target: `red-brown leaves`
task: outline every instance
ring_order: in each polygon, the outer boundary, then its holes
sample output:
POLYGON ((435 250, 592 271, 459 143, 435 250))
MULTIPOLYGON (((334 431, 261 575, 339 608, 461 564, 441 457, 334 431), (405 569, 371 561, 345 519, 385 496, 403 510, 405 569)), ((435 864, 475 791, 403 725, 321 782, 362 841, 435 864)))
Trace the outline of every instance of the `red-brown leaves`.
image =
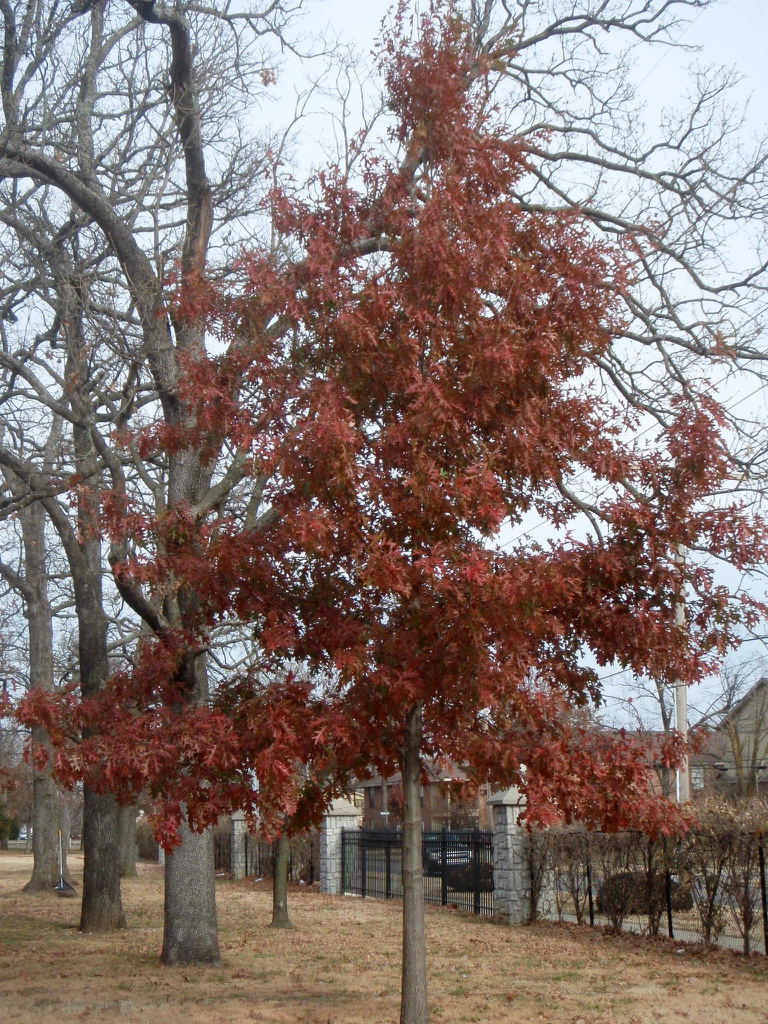
POLYGON ((177 427, 146 432, 142 451, 198 449, 213 461, 229 445, 274 511, 268 530, 214 506, 201 516, 184 507, 139 514, 122 494, 104 500, 106 526, 115 539, 131 538, 143 553, 115 567, 167 599, 184 585, 199 602, 183 633, 172 630, 143 649, 136 669, 114 678, 100 701, 86 707, 61 701, 61 729, 43 704, 27 707, 61 742, 59 770, 125 792, 146 785, 164 800, 169 823, 184 802, 198 827, 229 806, 261 807, 268 822, 310 820, 353 771, 391 770, 397 762, 406 711, 418 700, 424 708, 425 754, 469 764, 477 780, 525 784, 535 819, 580 818, 595 826, 671 829, 670 809, 650 799, 643 753, 627 737, 605 737, 575 710, 600 696, 591 659, 667 679, 700 679, 751 611, 732 605, 705 570, 673 561, 678 543, 708 549, 743 568, 765 557, 764 528, 737 507, 712 507, 709 496, 729 472, 718 407, 707 396, 680 389, 673 420, 644 445, 632 436, 638 417, 595 368, 623 330, 616 297, 630 288, 630 254, 599 239, 578 211, 551 213, 522 208, 515 196, 534 159, 489 102, 488 69, 475 57, 462 22, 447 8, 427 16, 413 41, 399 27, 383 57, 400 150, 395 159, 364 152, 357 182, 332 169, 316 181, 312 203, 277 193, 270 200, 274 223, 295 258, 278 263, 269 251, 243 256, 239 295, 184 284, 177 316, 203 316, 227 355, 189 360, 179 390, 187 418, 177 427), (209 708, 184 708, 174 690, 182 661, 203 649, 210 629, 232 616, 254 624, 260 670, 221 681, 209 708), (559 542, 495 546, 503 523, 517 527, 532 508, 561 533, 559 542), (674 602, 685 583, 695 591, 686 631, 675 625, 674 602), (88 725, 90 715, 113 728, 75 748, 65 738, 88 725), (603 527, 585 539, 579 489, 603 527), (307 667, 308 682, 284 672, 298 663, 307 667))

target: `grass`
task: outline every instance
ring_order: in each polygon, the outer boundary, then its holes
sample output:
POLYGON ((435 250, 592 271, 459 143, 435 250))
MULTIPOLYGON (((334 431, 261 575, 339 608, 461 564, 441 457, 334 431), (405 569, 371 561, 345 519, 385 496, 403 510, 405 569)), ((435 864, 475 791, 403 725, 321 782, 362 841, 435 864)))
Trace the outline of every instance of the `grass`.
MULTIPOLYGON (((53 894, 24 895, 20 890, 32 867, 29 856, 0 853, 0 1003, 3 1021, 31 1020, 40 1024, 60 1024, 61 1020, 144 1022, 174 1024, 395 1024, 398 1018, 400 904, 321 895, 312 889, 292 889, 289 900, 294 930, 270 930, 270 891, 264 884, 221 882, 217 890, 223 967, 165 969, 157 963, 162 937, 162 876, 160 868, 143 864, 141 878, 125 881, 123 895, 130 928, 109 936, 83 935, 76 930, 80 901, 59 899, 53 894)), ((768 1024, 768 964, 763 956, 746 959, 724 950, 711 951, 632 936, 612 937, 577 926, 542 925, 514 930, 428 906, 427 913, 431 1014, 433 1024, 659 1024, 690 1021, 698 1024, 768 1024)))

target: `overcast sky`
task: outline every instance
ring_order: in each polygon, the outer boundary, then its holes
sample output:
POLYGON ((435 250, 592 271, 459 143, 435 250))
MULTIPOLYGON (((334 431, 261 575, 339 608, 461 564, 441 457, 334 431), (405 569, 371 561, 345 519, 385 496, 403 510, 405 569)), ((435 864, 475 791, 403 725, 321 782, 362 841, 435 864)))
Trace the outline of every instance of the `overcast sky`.
MULTIPOLYGON (((723 0, 712 7, 693 14, 691 21, 679 37, 681 42, 701 49, 696 53, 656 47, 640 63, 639 78, 644 78, 641 88, 649 103, 656 111, 685 93, 686 68, 693 62, 735 68, 746 79, 739 91, 742 98, 752 95, 750 113, 753 126, 760 129, 768 120, 765 114, 768 95, 768 60, 765 55, 768 36, 768 2, 764 0, 723 0)), ((393 6, 388 0, 315 0, 308 10, 307 24, 319 31, 328 26, 344 38, 356 41, 364 50, 372 47, 382 19, 393 6)))

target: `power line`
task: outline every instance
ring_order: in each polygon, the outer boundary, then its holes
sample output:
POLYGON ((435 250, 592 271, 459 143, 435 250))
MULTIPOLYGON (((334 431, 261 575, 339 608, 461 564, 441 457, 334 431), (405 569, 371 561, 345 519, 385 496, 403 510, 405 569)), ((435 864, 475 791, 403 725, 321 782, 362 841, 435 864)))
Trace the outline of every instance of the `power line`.
POLYGON ((685 34, 693 27, 700 17, 704 9, 702 8, 699 12, 686 26, 673 43, 668 44, 669 48, 665 51, 659 59, 646 74, 637 84, 638 89, 653 73, 667 57, 670 53, 673 47, 677 46, 680 42, 685 34))

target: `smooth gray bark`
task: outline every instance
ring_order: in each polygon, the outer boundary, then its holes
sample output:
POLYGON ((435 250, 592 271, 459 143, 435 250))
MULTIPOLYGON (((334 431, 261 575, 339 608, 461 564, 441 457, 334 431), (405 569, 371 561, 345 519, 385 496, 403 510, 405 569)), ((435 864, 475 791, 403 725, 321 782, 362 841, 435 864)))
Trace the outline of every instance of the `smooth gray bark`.
POLYGON ((402 754, 403 808, 403 850, 402 855, 403 923, 401 1006, 400 1024, 428 1024, 427 972, 422 860, 422 830, 420 796, 421 770, 422 712, 421 706, 418 702, 408 711, 402 754))
POLYGON ((137 877, 137 859, 136 826, 137 809, 135 804, 118 807, 118 837, 120 874, 121 878, 130 877, 137 877))

